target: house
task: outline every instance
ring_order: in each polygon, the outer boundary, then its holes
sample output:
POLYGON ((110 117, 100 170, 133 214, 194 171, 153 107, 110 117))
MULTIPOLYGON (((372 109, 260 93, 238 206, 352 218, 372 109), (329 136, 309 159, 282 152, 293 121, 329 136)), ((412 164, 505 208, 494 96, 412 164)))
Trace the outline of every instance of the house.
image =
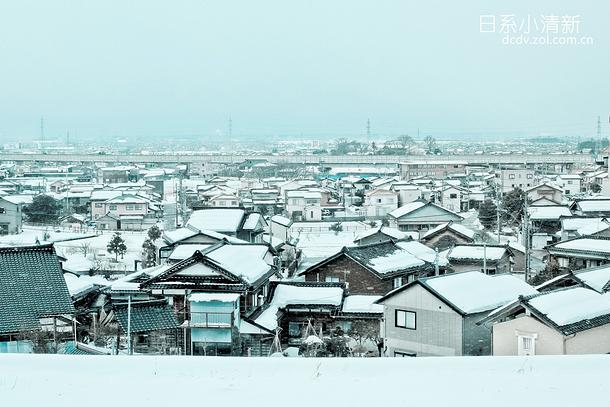
POLYGON ((483 321, 492 324, 493 356, 515 356, 589 354, 610 354, 610 294, 598 292, 584 287, 573 287, 519 297, 516 301, 495 312, 483 321))
POLYGON ((21 232, 22 228, 23 214, 22 212, 24 204, 21 198, 10 196, 0 196, 0 235, 17 234, 21 232))
POLYGON ((398 241, 412 239, 416 239, 420 236, 417 232, 402 232, 397 229, 385 226, 381 226, 372 228, 357 235, 353 242, 359 246, 392 241, 396 242, 398 241))
POLYGON ((161 262, 170 261, 182 260, 193 255, 195 251, 218 243, 225 242, 240 244, 241 243, 247 243, 246 241, 220 233, 209 230, 199 230, 190 225, 186 227, 177 229, 170 231, 164 231, 162 237, 162 242, 159 249, 159 258, 161 262))
POLYGON ((278 270, 274 265, 274 256, 268 245, 258 244, 232 244, 225 241, 196 252, 191 257, 170 265, 152 277, 139 284, 139 289, 148 292, 152 295, 163 296, 170 298, 182 327, 187 354, 222 354, 242 355, 240 330, 242 318, 246 318, 257 312, 266 301, 269 291, 270 278, 277 275, 278 270))
POLYGON ((309 267, 298 275, 305 277, 306 282, 324 282, 345 284, 346 288, 350 295, 356 294, 369 295, 382 295, 419 277, 434 274, 434 260, 435 254, 432 250, 417 242, 405 242, 395 243, 390 241, 361 246, 349 247, 343 247, 341 251, 309 267))
POLYGON ((531 223, 532 240, 531 245, 533 249, 542 249, 548 244, 557 240, 557 235, 561 229, 561 219, 573 215, 567 206, 553 205, 549 206, 529 206, 527 209, 528 213, 528 217, 531 223))
POLYGON ((447 260, 452 270, 456 272, 473 271, 479 271, 488 275, 498 274, 511 273, 513 269, 513 255, 512 250, 508 246, 498 245, 472 244, 474 245, 457 245, 441 253, 440 256, 447 260))
POLYGON ((598 198, 596 199, 579 199, 574 201, 570 207, 572 213, 579 216, 594 217, 610 217, 610 198, 598 198))
POLYGON ((0 248, 0 341, 17 341, 33 332, 42 332, 47 334, 47 346, 51 343, 54 335, 58 343, 68 338, 73 338, 72 323, 74 308, 61 268, 59 260, 52 245, 39 245, 32 246, 0 248))
POLYGON ((576 238, 558 242, 547 246, 546 249, 550 257, 549 261, 555 261, 560 268, 579 269, 601 266, 610 262, 610 237, 583 236, 576 238))
POLYGON ((235 195, 231 194, 221 194, 210 197, 207 202, 208 206, 217 207, 222 207, 224 208, 229 207, 233 207, 235 208, 240 206, 240 202, 239 198, 235 195))
POLYGON ((381 189, 374 189, 366 192, 364 196, 364 201, 363 206, 366 210, 366 216, 370 218, 377 218, 384 217, 389 213, 398 207, 398 197, 396 193, 389 190, 381 189))
POLYGON ((446 250, 454 246, 474 243, 476 233, 472 230, 458 223, 451 221, 441 224, 430 230, 422 236, 421 241, 423 243, 427 246, 440 251, 446 250))
POLYGON ((455 212, 459 212, 466 208, 468 201, 468 190, 464 188, 458 186, 452 185, 446 185, 441 187, 438 193, 438 202, 440 206, 451 211, 455 212))
POLYGON ((502 193, 506 193, 518 188, 522 189, 526 191, 534 186, 534 182, 535 170, 521 166, 505 166, 500 168, 495 177, 496 186, 502 190, 502 193))
POLYGON ((280 239, 286 242, 290 241, 290 232, 293 221, 290 219, 280 215, 276 215, 271 217, 269 226, 270 230, 270 235, 272 235, 274 239, 280 239))
POLYGON ((557 184, 561 187, 566 195, 576 195, 582 192, 584 192, 587 190, 582 185, 582 176, 575 174, 563 174, 558 176, 556 180, 557 184))
POLYGON ((392 183, 390 190, 396 192, 398 195, 398 206, 400 207, 405 205, 411 202, 421 199, 429 200, 431 197, 431 191, 423 186, 416 185, 406 181, 400 181, 392 183))
POLYGON ((578 270, 568 269, 566 273, 552 279, 536 287, 540 292, 545 291, 550 291, 562 288, 580 286, 594 290, 600 293, 604 293, 610 290, 610 264, 601 266, 578 270))
POLYGON ((131 334, 131 351, 140 354, 178 354, 181 346, 181 329, 175 314, 165 299, 156 300, 134 301, 130 303, 126 301, 113 302, 112 307, 119 329, 124 335, 131 334))
MULTIPOLYGON (((269 301, 254 321, 269 330, 280 328, 280 338, 282 343, 291 346, 300 346, 308 333, 308 329, 318 334, 329 335, 338 329, 349 335, 356 334, 363 335, 365 330, 367 336, 374 338, 379 337, 383 310, 381 306, 374 303, 381 297, 377 295, 351 295, 347 296, 343 285, 339 283, 320 283, 292 281, 288 282, 281 281, 271 283, 271 291, 269 301)), ((368 345, 376 350, 377 346, 374 340, 368 345)))
POLYGON ((386 356, 400 357, 407 356, 462 356, 491 355, 492 341, 490 328, 476 324, 491 311, 515 300, 521 295, 536 294, 536 290, 517 277, 507 274, 491 276, 478 272, 464 272, 419 279, 392 291, 376 302, 384 306, 384 352, 386 356))
POLYGON ((285 209, 289 218, 296 220, 307 221, 318 221, 322 219, 322 211, 321 202, 322 196, 319 191, 301 190, 291 190, 286 192, 285 209))
POLYGON ((459 222, 463 220, 463 216, 428 201, 422 200, 418 200, 400 207, 388 214, 390 225, 396 227, 401 231, 419 231, 422 236, 429 230, 439 225, 450 221, 459 222))
POLYGON ((563 190, 557 186, 547 183, 543 183, 531 187, 524 190, 529 200, 536 201, 543 198, 548 201, 550 201, 557 205, 562 203, 563 197, 563 190))
POLYGON ((193 211, 188 221, 186 226, 192 230, 196 230, 200 231, 204 230, 217 232, 243 240, 251 242, 260 242, 267 223, 259 213, 246 211, 242 208, 207 208, 193 211))
POLYGON ((601 228, 609 224, 605 218, 601 217, 592 217, 572 216, 560 217, 561 229, 561 240, 568 240, 582 235, 592 227, 601 228))

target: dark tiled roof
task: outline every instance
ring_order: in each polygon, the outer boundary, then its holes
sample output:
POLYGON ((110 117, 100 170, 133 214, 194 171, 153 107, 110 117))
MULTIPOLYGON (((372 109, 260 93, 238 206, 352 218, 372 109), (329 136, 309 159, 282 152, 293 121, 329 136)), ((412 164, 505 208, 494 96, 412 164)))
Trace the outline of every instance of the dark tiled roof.
POLYGON ((40 328, 39 319, 44 316, 70 314, 74 312, 72 301, 60 267, 60 263, 52 245, 41 246, 6 248, 0 248, 0 333, 16 333, 20 331, 40 328))
MULTIPOLYGON (((346 247, 345 250, 350 257, 359 263, 373 271, 376 271, 376 268, 372 262, 372 260, 383 257, 391 256, 398 251, 405 251, 392 241, 387 241, 389 242, 375 243, 370 245, 350 247, 346 247)), ((403 272, 413 270, 426 269, 430 266, 425 262, 425 264, 412 267, 405 266, 404 268, 396 271, 403 272)), ((395 273, 387 273, 391 275, 395 273)), ((414 255, 413 258, 417 258, 414 255)))
MULTIPOLYGON (((174 313, 165 300, 160 301, 150 301, 132 302, 131 307, 131 332, 135 333, 178 328, 179 324, 174 313)), ((126 332, 128 324, 128 308, 127 303, 113 304, 113 306, 116 318, 123 331, 126 332)))

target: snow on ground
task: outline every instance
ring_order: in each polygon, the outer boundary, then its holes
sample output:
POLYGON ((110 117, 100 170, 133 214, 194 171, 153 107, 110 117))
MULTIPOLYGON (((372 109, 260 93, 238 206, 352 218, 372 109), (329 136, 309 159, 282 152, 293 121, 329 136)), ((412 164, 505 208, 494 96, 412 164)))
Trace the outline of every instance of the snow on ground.
POLYGON ((227 407, 247 405, 260 406, 286 399, 292 407, 319 405, 360 407, 420 405, 435 406, 486 406, 501 407, 527 404, 568 406, 575 405, 605 405, 607 397, 607 378, 610 374, 610 355, 510 357, 379 358, 253 358, 154 356, 141 357, 137 356, 0 355, 0 399, 4 405, 34 406, 41 405, 53 407, 85 400, 88 407, 106 406, 114 400, 120 405, 157 406, 202 404, 227 407), (99 397, 101 383, 105 389, 112 389, 111 394, 99 397))
POLYGON ((135 260, 141 260, 142 245, 147 236, 147 231, 135 232, 130 231, 121 233, 121 237, 125 240, 127 251, 123 257, 118 256, 118 262, 115 262, 115 255, 107 252, 107 244, 112 239, 113 233, 105 233, 92 237, 75 240, 59 242, 55 244, 56 253, 68 259, 68 268, 74 272, 82 272, 88 270, 89 267, 99 268, 103 270, 132 271, 136 270, 134 264, 135 260), (87 256, 85 257, 82 250, 83 245, 87 245, 89 250, 87 256), (87 269, 79 270, 78 267, 87 269))
POLYGON ((26 246, 31 245, 35 245, 37 238, 40 244, 44 244, 93 236, 95 236, 95 233, 88 233, 68 232, 62 231, 56 232, 53 227, 37 227, 23 226, 22 233, 9 235, 0 236, 0 247, 26 246), (45 231, 49 235, 48 239, 44 240, 45 231))

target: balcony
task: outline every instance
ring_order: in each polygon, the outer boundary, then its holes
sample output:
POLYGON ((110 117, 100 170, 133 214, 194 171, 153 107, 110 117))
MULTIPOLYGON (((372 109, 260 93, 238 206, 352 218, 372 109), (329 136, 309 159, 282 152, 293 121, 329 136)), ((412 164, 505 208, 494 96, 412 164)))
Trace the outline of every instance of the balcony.
POLYGON ((226 312, 190 312, 191 319, 184 322, 182 326, 189 328, 231 328, 234 324, 234 314, 226 312))

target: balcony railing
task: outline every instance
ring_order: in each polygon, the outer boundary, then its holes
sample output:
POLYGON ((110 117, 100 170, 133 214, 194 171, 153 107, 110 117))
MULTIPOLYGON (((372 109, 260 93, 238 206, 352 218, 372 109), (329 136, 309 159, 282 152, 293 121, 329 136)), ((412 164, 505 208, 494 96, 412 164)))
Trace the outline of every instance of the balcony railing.
POLYGON ((190 320, 185 321, 188 327, 193 328, 228 328, 233 326, 234 322, 234 314, 225 312, 190 312, 190 320))

